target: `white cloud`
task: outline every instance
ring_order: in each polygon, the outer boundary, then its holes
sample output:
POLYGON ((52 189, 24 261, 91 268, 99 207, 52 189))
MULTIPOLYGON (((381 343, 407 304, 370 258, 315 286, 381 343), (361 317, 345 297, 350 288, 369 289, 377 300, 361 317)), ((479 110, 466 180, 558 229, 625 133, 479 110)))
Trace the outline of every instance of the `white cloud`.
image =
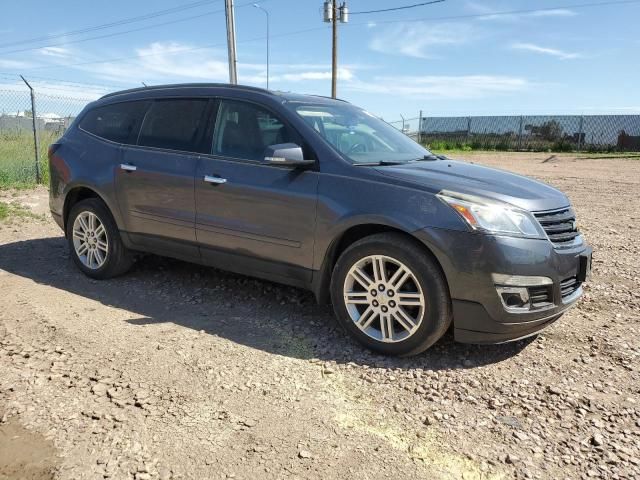
POLYGON ((371 81, 354 80, 345 84, 343 88, 354 91, 369 93, 386 93, 393 92, 394 94, 413 98, 444 99, 466 99, 507 94, 519 92, 531 87, 530 83, 525 79, 517 77, 482 75, 468 75, 464 76, 414 76, 376 77, 371 81))
MULTIPOLYGON (((332 76, 331 71, 301 71, 303 72, 292 73, 288 73, 271 77, 271 81, 285 81, 296 82, 307 81, 326 80, 330 80, 332 76)), ((349 81, 354 79, 354 73, 348 68, 338 68, 338 76, 341 81, 349 81)))
POLYGON ((499 11, 508 9, 495 9, 487 5, 476 2, 467 2, 467 7, 472 11, 483 16, 478 18, 478 20, 485 21, 515 22, 530 18, 568 17, 578 15, 575 11, 565 8, 557 8, 532 12, 528 12, 504 14, 498 14, 499 11), (491 14, 495 12, 495 15, 491 14))
POLYGON ((196 49, 191 45, 174 42, 154 42, 147 46, 134 50, 139 57, 112 63, 90 64, 77 67, 91 73, 102 80, 128 82, 138 84, 143 81, 147 83, 156 83, 184 79, 218 81, 228 81, 228 65, 226 58, 222 59, 222 55, 211 49, 196 49))
POLYGON ((569 52, 554 48, 543 47, 535 44, 529 43, 515 43, 511 45, 511 49, 526 51, 552 56, 563 60, 580 58, 583 56, 578 53, 569 52))
POLYGON ((578 15, 575 11, 567 9, 553 9, 551 10, 545 10, 534 12, 529 13, 528 15, 534 17, 570 17, 578 15))
MULTIPOLYGON (((228 82, 228 64, 226 51, 207 48, 196 48, 190 45, 176 42, 155 42, 147 46, 136 49, 137 58, 115 63, 99 64, 89 64, 76 67, 91 73, 96 83, 109 81, 122 82, 138 85, 142 82, 153 84, 193 81, 212 82, 228 82)), ((303 63, 271 63, 270 68, 270 87, 286 89, 288 84, 297 84, 305 82, 314 83, 331 79, 331 68, 329 64, 303 63)), ((238 67, 238 75, 240 83, 261 86, 266 86, 266 65, 262 63, 249 63, 239 62, 238 67)), ((356 65, 346 64, 339 69, 339 81, 349 81, 355 77, 355 70, 368 67, 356 65)))
POLYGON ((42 55, 59 58, 66 58, 70 56, 70 51, 63 47, 48 46, 50 47, 44 47, 38 50, 42 55))
POLYGON ((407 22, 388 27, 377 33, 371 41, 369 47, 375 51, 397 55, 402 55, 419 58, 434 58, 436 47, 466 44, 476 35, 473 28, 470 24, 444 23, 435 25, 422 22, 407 22))

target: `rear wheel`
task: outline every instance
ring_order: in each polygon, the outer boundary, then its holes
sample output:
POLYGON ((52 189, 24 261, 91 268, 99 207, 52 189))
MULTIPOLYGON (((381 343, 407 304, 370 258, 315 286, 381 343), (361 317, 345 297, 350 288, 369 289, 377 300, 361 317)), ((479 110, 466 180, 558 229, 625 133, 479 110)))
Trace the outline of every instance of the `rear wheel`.
POLYGON ((72 207, 67 220, 67 237, 72 257, 76 265, 88 276, 98 279, 107 279, 125 273, 130 267, 132 263, 132 257, 130 253, 122 243, 117 225, 108 209, 100 199, 91 198, 79 202, 72 207))
POLYGON ((401 234, 393 233, 383 233, 364 238, 350 246, 339 258, 332 275, 331 292, 333 305, 339 323, 362 344, 377 352, 393 355, 411 355, 419 353, 433 344, 445 333, 451 322, 451 310, 448 289, 438 265, 415 241, 401 234))

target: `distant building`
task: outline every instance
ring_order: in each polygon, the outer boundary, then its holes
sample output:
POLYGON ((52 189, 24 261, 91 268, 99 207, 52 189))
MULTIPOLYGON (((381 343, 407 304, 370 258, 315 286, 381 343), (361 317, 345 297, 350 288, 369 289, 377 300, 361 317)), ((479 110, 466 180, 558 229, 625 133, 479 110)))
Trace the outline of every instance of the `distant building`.
POLYGON ((628 135, 624 130, 619 133, 617 143, 617 148, 621 150, 633 150, 635 151, 640 150, 640 136, 634 136, 628 135))

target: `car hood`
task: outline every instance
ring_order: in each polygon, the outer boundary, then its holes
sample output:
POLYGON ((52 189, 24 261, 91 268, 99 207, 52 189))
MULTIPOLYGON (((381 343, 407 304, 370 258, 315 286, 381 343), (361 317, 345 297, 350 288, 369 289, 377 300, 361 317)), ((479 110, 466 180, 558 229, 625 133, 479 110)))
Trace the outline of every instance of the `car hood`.
POLYGON ((566 195, 554 188, 546 184, 527 177, 496 169, 465 162, 450 160, 427 161, 415 162, 408 164, 376 167, 377 171, 383 175, 395 178, 423 188, 435 193, 445 190, 474 195, 482 196, 505 202, 530 211, 548 210, 568 206, 570 202, 566 195))

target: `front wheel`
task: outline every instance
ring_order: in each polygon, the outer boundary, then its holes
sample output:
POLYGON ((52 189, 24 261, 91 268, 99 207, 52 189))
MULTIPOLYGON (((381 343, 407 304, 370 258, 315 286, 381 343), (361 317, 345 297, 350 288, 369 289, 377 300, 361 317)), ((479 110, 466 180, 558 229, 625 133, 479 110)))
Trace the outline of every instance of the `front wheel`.
POLYGON ((401 234, 393 233, 383 233, 367 237, 354 243, 340 256, 332 274, 331 287, 332 302, 339 322, 351 335, 368 348, 383 354, 405 356, 419 353, 427 349, 445 333, 451 322, 451 304, 446 282, 436 261, 415 241, 401 234))
POLYGON ((107 279, 121 274, 127 271, 132 263, 132 256, 123 244, 116 224, 109 210, 100 199, 91 198, 79 202, 72 207, 67 222, 67 230, 66 234, 73 260, 80 270, 88 276, 97 279, 107 279))

